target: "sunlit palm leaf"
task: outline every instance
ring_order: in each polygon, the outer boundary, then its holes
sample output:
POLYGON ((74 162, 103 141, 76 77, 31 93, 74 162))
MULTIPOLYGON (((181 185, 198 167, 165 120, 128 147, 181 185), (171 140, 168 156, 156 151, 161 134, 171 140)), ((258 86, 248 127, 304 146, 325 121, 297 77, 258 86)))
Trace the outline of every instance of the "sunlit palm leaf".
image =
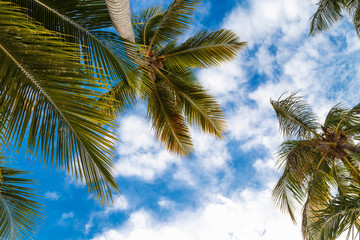
POLYGON ((183 73, 172 74, 164 69, 158 70, 165 81, 163 82, 178 95, 187 120, 192 126, 200 126, 205 133, 209 133, 221 138, 223 133, 226 131, 226 127, 225 118, 220 106, 212 96, 199 85, 195 83, 195 77, 191 71, 183 73))
POLYGON ((150 48, 154 45, 161 46, 163 42, 166 42, 174 40, 180 35, 183 34, 184 30, 188 29, 192 20, 193 14, 195 10, 197 5, 202 1, 198 0, 174 0, 170 5, 164 14, 157 28, 154 33, 152 38, 150 44, 149 43, 150 48))
POLYGON ((94 192, 104 204, 111 199, 111 188, 118 189, 112 176, 113 135, 108 129, 115 117, 103 113, 103 109, 108 109, 109 105, 96 101, 109 86, 101 79, 94 77, 93 68, 81 63, 85 61, 78 53, 79 46, 62 41, 57 35, 34 23, 15 6, 4 2, 0 2, 0 21, 2 25, 0 29, 0 61, 2 65, 0 73, 0 109, 9 113, 9 123, 8 134, 13 137, 15 144, 21 147, 26 133, 28 141, 27 146, 29 151, 36 155, 41 155, 46 163, 54 164, 58 169, 65 169, 79 179, 86 182, 90 191, 94 192))
POLYGON ((122 67, 123 62, 118 59, 99 39, 94 36, 90 30, 96 30, 103 27, 110 26, 111 21, 108 15, 105 4, 99 0, 85 0, 77 1, 73 0, 69 1, 45 0, 12 0, 10 1, 17 4, 25 9, 29 9, 26 13, 39 22, 47 29, 61 33, 62 37, 66 37, 66 41, 70 41, 78 44, 78 54, 82 54, 88 67, 93 67, 92 72, 102 75, 103 78, 107 77, 108 81, 115 85, 119 82, 123 80, 124 71, 122 67), (83 9, 87 9, 90 11, 84 12, 83 9))
POLYGON ((299 137, 309 137, 318 135, 316 131, 319 127, 319 125, 316 121, 316 116, 312 112, 308 104, 307 104, 293 93, 288 97, 284 99, 280 98, 276 101, 271 100, 271 104, 275 110, 279 123, 279 128, 285 137, 290 137, 294 136, 299 137))
POLYGON ((39 221, 43 216, 41 212, 42 207, 38 200, 38 196, 34 190, 25 185, 34 184, 34 181, 26 178, 21 177, 18 175, 28 174, 26 172, 5 167, 0 167, 2 175, 2 183, 0 187, 0 238, 3 239, 15 240, 20 239, 32 239, 32 236, 37 227, 39 221))
POLYGON ((152 120, 153 124, 153 128, 157 137, 165 146, 168 150, 177 153, 181 155, 188 155, 192 150, 192 144, 189 129, 184 118, 181 114, 181 110, 177 105, 173 96, 169 95, 168 90, 158 82, 154 85, 153 92, 148 98, 148 117, 152 120))
POLYGON ((157 6, 142 10, 139 15, 133 15, 133 26, 135 35, 136 43, 144 44, 149 45, 150 43, 150 39, 152 39, 157 28, 163 17, 163 15, 165 11, 162 7, 157 6))
POLYGON ((241 48, 245 47, 245 42, 241 42, 238 36, 230 30, 221 29, 217 31, 201 31, 197 33, 182 44, 173 48, 168 52, 164 52, 162 58, 166 58, 166 65, 174 68, 181 69, 185 67, 191 67, 200 68, 218 66, 233 59, 237 54, 241 48))
POLYGON ((347 235, 353 239, 357 239, 359 236, 359 232, 360 226, 359 222, 360 212, 360 196, 346 196, 338 195, 332 200, 326 208, 315 212, 317 220, 310 226, 310 232, 320 232, 320 240, 334 239, 340 236, 344 231, 349 230, 348 234, 355 232, 355 236, 347 235))
POLYGON ((310 34, 313 34, 320 31, 326 30, 332 25, 339 19, 343 17, 341 13, 344 6, 346 2, 345 0, 320 0, 318 3, 318 8, 316 12, 312 17, 311 21, 311 25, 310 34))

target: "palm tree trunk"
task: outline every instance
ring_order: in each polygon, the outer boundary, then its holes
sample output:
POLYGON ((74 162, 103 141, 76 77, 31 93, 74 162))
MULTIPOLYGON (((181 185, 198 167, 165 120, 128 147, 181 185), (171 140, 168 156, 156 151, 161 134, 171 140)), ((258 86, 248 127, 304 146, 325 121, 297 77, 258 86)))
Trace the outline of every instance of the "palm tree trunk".
POLYGON ((342 148, 350 151, 357 154, 360 154, 360 147, 356 146, 346 143, 341 143, 337 145, 342 148))
POLYGON ((134 32, 132 26, 131 21, 130 4, 130 0, 105 0, 109 13, 116 31, 122 37, 130 41, 135 42, 134 32))

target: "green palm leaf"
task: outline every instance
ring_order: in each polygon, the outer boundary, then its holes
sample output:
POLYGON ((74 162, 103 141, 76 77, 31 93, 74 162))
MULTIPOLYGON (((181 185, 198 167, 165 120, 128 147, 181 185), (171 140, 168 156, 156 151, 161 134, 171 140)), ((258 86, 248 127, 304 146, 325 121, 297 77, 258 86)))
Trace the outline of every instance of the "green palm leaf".
POLYGON ((31 237, 34 233, 37 227, 38 222, 43 216, 41 212, 42 207, 38 200, 38 196, 34 190, 25 186, 25 185, 34 184, 33 180, 28 179, 18 176, 20 175, 27 174, 27 172, 5 167, 0 167, 2 178, 0 189, 0 238, 12 240, 19 239, 32 239, 31 237))
POLYGON ((138 43, 148 45, 150 44, 150 41, 153 37, 156 30, 158 26, 162 20, 165 10, 161 7, 160 6, 156 6, 146 9, 142 10, 139 15, 134 14, 132 17, 133 21, 133 26, 135 35, 135 39, 136 43, 138 43))
POLYGON ((316 116, 312 112, 308 104, 307 104, 299 97, 298 97, 293 93, 288 97, 284 99, 280 98, 276 101, 271 100, 271 104, 275 110, 279 123, 279 128, 283 135, 287 137, 310 137, 313 135, 318 136, 316 131, 319 127, 316 121, 316 116))
POLYGON ((8 134, 20 148, 24 140, 24 135, 28 134, 27 148, 32 154, 41 155, 45 162, 71 173, 78 179, 87 183, 89 190, 95 193, 104 204, 111 199, 111 189, 118 189, 112 176, 113 134, 107 129, 112 126, 114 116, 103 114, 104 110, 109 108, 108 104, 96 101, 109 86, 102 80, 96 77, 92 67, 81 63, 86 62, 77 51, 80 47, 76 44, 68 43, 59 38, 57 33, 52 32, 34 23, 14 5, 0 1, 0 21, 2 25, 0 29, 0 61, 2 65, 0 73, 0 109, 8 114, 9 118, 8 134))
POLYGON ((225 118, 220 106, 210 94, 199 85, 195 83, 195 78, 192 71, 174 74, 163 69, 157 70, 161 75, 166 85, 176 93, 182 106, 181 109, 184 109, 184 114, 191 125, 196 126, 200 126, 205 133, 213 134, 221 139, 226 130, 226 125, 225 118))
POLYGON ((338 195, 331 201, 327 207, 321 210, 315 212, 316 220, 310 226, 310 232, 320 232, 320 240, 335 239, 341 235, 344 231, 348 231, 348 238, 354 239, 358 238, 359 234, 360 226, 359 220, 360 214, 360 196, 348 196, 338 195), (351 238, 351 233, 353 235, 351 238))
POLYGON ((188 29, 192 20, 193 14, 195 10, 197 5, 202 1, 199 0, 174 0, 165 12, 156 30, 155 30, 149 45, 150 50, 153 45, 161 46, 163 42, 168 42, 176 39, 179 35, 183 34, 184 30, 188 29))
POLYGON ((341 15, 342 10, 345 5, 346 1, 344 0, 320 0, 318 3, 318 8, 314 15, 312 16, 311 20, 311 24, 310 35, 320 31, 326 30, 338 20, 338 19, 342 18, 342 13, 341 15))
POLYGON ((240 42, 238 35, 237 35, 230 30, 223 29, 216 31, 201 31, 197 33, 182 44, 173 48, 168 52, 164 52, 160 58, 166 59, 166 65, 173 68, 180 69, 189 67, 200 68, 206 68, 214 66, 218 66, 233 59, 237 54, 241 48, 245 47, 245 42, 240 42))
POLYGON ((175 152, 181 155, 188 155, 192 150, 193 146, 191 141, 190 132, 184 117, 180 114, 181 110, 177 104, 174 96, 169 95, 169 91, 160 82, 156 82, 154 85, 152 94, 148 96, 148 109, 147 113, 148 117, 152 120, 153 124, 153 128, 157 137, 165 146, 169 151, 175 152))
POLYGON ((111 26, 111 20, 106 9, 106 4, 99 0, 64 1, 48 0, 10 0, 25 9, 29 9, 26 13, 40 23, 47 29, 61 33, 61 37, 65 40, 78 44, 78 54, 81 54, 89 68, 92 67, 92 73, 101 75, 114 85, 123 80, 124 73, 123 62, 110 51, 91 31, 101 28, 111 26))

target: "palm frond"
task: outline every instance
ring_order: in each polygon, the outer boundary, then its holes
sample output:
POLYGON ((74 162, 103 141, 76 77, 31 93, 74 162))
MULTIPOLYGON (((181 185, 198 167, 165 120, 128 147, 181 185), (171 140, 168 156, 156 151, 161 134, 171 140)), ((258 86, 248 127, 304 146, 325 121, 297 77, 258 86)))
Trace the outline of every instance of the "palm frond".
POLYGON ((349 13, 350 16, 352 20, 353 25, 356 31, 358 36, 360 36, 360 7, 359 2, 354 0, 349 0, 351 1, 346 1, 348 2, 346 5, 346 9, 349 13))
POLYGON ((64 1, 52 0, 40 0, 40 1, 56 11, 61 14, 65 16, 89 31, 112 27, 112 22, 110 17, 108 11, 105 1, 101 0, 68 0, 64 1))
POLYGON ((2 65, 0 72, 0 109, 8 113, 9 119, 8 134, 12 139, 15 145, 22 146, 26 133, 28 151, 33 154, 42 156, 46 164, 56 165, 57 169, 64 169, 87 183, 89 190, 96 194, 104 204, 111 199, 111 189, 117 189, 112 173, 111 157, 113 153, 113 144, 114 136, 108 128, 112 126, 114 116, 103 114, 104 110, 110 108, 107 104, 96 101, 109 86, 104 80, 94 77, 93 68, 81 63, 87 61, 78 55, 79 46, 63 41, 58 35, 36 24, 32 21, 14 5, 0 1, 0 21, 3 25, 0 29, 0 61, 2 65))
POLYGON ((176 103, 174 97, 169 94, 169 91, 165 87, 161 85, 161 82, 155 82, 152 94, 148 96, 148 109, 147 113, 148 117, 152 120, 154 132, 157 137, 169 151, 174 152, 180 155, 189 155, 193 147, 192 143, 189 129, 187 125, 184 117, 180 114, 181 110, 176 103))
POLYGON ((325 207, 332 198, 331 190, 335 185, 332 176, 332 170, 331 166, 327 164, 323 164, 322 168, 314 169, 309 180, 307 184, 307 198, 303 207, 302 226, 302 232, 305 239, 317 239, 318 235, 312 231, 310 235, 309 227, 316 219, 314 212, 319 211, 325 208, 325 207))
POLYGON ((122 80, 124 73, 123 74, 122 63, 99 39, 94 36, 90 30, 97 30, 97 27, 104 27, 111 23, 105 5, 99 0, 64 1, 48 0, 9 0, 22 7, 23 11, 27 9, 26 13, 32 18, 39 22, 48 30, 59 32, 64 40, 78 44, 77 52, 82 55, 88 67, 92 67, 94 74, 100 75, 115 85, 122 80), (82 12, 84 8, 92 11, 82 12), (89 27, 88 29, 84 27, 89 27))
POLYGON ((316 117, 311 110, 309 105, 303 101, 300 97, 296 96, 296 93, 293 93, 285 99, 281 99, 281 97, 276 101, 271 100, 271 104, 275 110, 279 123, 279 129, 285 137, 290 137, 305 138, 313 136, 318 136, 317 129, 319 128, 319 124, 316 121, 316 117))
MULTIPOLYGON (((359 231, 360 203, 360 196, 348 196, 338 195, 323 209, 314 212, 317 220, 313 222, 310 226, 310 232, 320 232, 320 240, 335 239, 341 235, 345 231, 349 231, 349 234, 355 230, 356 235, 351 238, 354 239, 358 239, 359 235, 359 231)), ((348 234, 348 238, 351 236, 348 234)))
POLYGON ((178 95, 180 102, 182 106, 181 109, 184 109, 184 114, 191 125, 196 126, 200 126, 203 132, 215 135, 217 137, 222 138, 222 134, 224 134, 226 130, 226 125, 225 118, 220 106, 212 96, 193 80, 194 76, 191 71, 183 73, 174 74, 164 69, 157 70, 165 81, 163 82, 178 95))
POLYGON ((26 172, 2 166, 0 168, 2 175, 2 183, 0 187, 0 238, 12 240, 19 239, 32 239, 32 235, 34 235, 36 229, 39 221, 43 216, 42 211, 42 206, 38 201, 39 197, 35 191, 25 185, 34 184, 35 181, 19 176, 29 172, 26 172))
POLYGON ((324 125, 325 128, 330 129, 332 129, 331 128, 336 130, 336 132, 340 131, 344 131, 347 135, 352 136, 357 134, 359 129, 357 128, 360 124, 360 104, 357 105, 351 109, 347 109, 347 108, 341 106, 341 104, 337 104, 330 110, 326 118, 324 125))
POLYGON ((318 8, 314 15, 311 18, 311 22, 310 35, 326 30, 338 20, 344 16, 341 13, 347 1, 343 0, 320 0, 318 3, 318 8))
POLYGON ((148 45, 150 44, 150 40, 154 35, 155 32, 163 17, 165 11, 166 10, 159 6, 155 6, 155 7, 148 8, 141 11, 139 15, 135 15, 135 13, 132 17, 133 21, 133 26, 135 35, 136 43, 138 43, 148 45))
POLYGON ((277 207, 283 212, 289 214, 293 222, 296 223, 296 214, 299 210, 302 202, 304 201, 305 195, 302 184, 298 182, 297 178, 294 173, 288 165, 284 170, 280 178, 276 184, 272 192, 272 200, 276 207, 277 207))
POLYGON ((156 30, 155 30, 149 45, 150 50, 154 44, 160 46, 165 42, 168 42, 174 40, 187 29, 189 28, 193 15, 197 5, 202 1, 200 0, 173 0, 173 1, 165 12, 156 30))
POLYGON ((236 34, 230 30, 223 29, 215 31, 201 31, 197 33, 182 44, 176 47, 172 48, 170 52, 163 52, 164 55, 159 57, 166 59, 165 64, 177 69, 183 69, 184 67, 205 68, 214 66, 218 66, 233 59, 241 49, 245 46, 246 42, 241 42, 237 34, 236 34))

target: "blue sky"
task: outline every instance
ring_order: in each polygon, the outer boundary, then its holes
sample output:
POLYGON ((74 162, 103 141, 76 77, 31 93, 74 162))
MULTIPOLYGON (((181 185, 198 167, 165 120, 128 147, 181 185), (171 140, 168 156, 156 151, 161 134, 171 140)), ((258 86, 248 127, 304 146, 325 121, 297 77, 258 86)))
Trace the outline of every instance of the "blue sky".
MULTIPOLYGON (((117 169, 116 178, 122 194, 115 197, 114 206, 102 208, 87 192, 86 187, 77 183, 69 176, 50 169, 43 169, 39 161, 35 162, 22 154, 13 157, 15 166, 35 172, 32 177, 39 181, 38 189, 43 197, 47 217, 42 223, 35 239, 46 240, 82 240, 86 239, 99 240, 177 240, 219 240, 263 240, 301 239, 300 228, 293 225, 288 216, 284 216, 272 206, 270 197, 272 187, 278 176, 275 167, 275 153, 282 140, 278 133, 275 115, 269 103, 270 98, 276 99, 284 92, 300 91, 322 120, 330 107, 341 101, 349 107, 359 102, 360 42, 351 26, 346 19, 338 23, 331 31, 312 37, 308 37, 310 18, 315 10, 315 2, 299 0, 221 0, 204 0, 198 11, 192 28, 186 36, 202 28, 230 28, 249 44, 234 61, 219 68, 198 71, 199 81, 214 94, 222 105, 226 115, 229 130, 222 142, 193 129, 195 150, 191 158, 180 158, 167 152, 154 138, 150 125, 145 118, 146 110, 142 104, 138 104, 135 109, 130 109, 119 117, 117 133, 120 141, 116 145, 117 153, 115 164, 117 169)), ((131 0, 133 11, 155 4, 169 4, 168 0, 151 1, 131 0)))

